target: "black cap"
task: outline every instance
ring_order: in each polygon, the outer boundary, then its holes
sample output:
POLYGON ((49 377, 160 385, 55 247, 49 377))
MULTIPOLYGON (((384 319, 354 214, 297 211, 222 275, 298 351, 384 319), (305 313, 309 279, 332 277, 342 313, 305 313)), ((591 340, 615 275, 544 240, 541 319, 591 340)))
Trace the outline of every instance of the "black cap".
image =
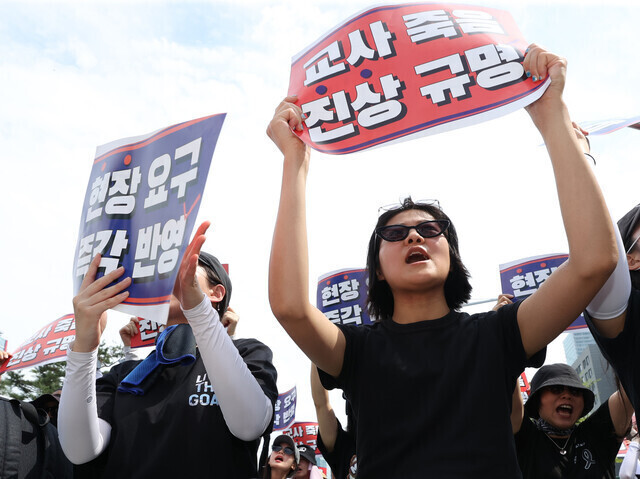
POLYGON ((544 366, 537 371, 531 382, 531 392, 528 400, 524 407, 526 415, 530 417, 539 417, 539 391, 545 387, 557 385, 576 388, 583 391, 584 407, 580 417, 584 416, 590 412, 594 405, 595 395, 591 390, 583 385, 580 378, 575 370, 567 364, 557 363, 544 366))
POLYGON ((299 453, 300 451, 300 456, 308 460, 311 464, 315 465, 317 464, 316 459, 316 457, 314 449, 309 446, 305 444, 299 444, 298 447, 299 453))
POLYGON ((201 251, 199 257, 199 265, 203 267, 208 272, 208 281, 223 285, 226 291, 225 295, 218 305, 217 309, 220 316, 222 316, 226 311, 229 305, 232 290, 232 286, 230 278, 226 271, 218 259, 214 256, 208 253, 201 251))
POLYGON ((59 397, 57 397, 51 394, 44 394, 31 401, 32 404, 37 408, 43 408, 49 403, 55 402, 56 406, 59 402, 59 397))
POLYGON ((273 441, 272 445, 278 445, 284 442, 288 444, 294 451, 294 458, 297 465, 300 461, 300 452, 298 448, 290 435, 282 434, 273 441))

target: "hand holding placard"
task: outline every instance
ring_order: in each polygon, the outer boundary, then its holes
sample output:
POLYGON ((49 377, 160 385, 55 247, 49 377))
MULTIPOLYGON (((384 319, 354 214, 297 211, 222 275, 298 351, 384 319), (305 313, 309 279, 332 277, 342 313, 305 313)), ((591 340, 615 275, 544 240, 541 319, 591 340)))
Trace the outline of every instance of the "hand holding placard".
POLYGON ((99 345, 102 334, 106 326, 107 320, 106 311, 121 303, 129 296, 129 291, 124 291, 131 283, 131 278, 127 277, 114 285, 109 286, 124 274, 124 268, 120 267, 96 280, 95 278, 102 255, 97 254, 90 263, 88 271, 83 280, 78 294, 73 299, 74 312, 76 323, 76 338, 72 348, 75 352, 89 352, 95 350, 99 345))

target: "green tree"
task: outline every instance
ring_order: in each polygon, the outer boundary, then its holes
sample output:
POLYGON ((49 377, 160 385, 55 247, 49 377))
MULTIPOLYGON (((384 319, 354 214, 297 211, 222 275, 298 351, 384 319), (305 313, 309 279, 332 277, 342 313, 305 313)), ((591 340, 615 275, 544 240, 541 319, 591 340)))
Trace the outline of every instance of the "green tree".
POLYGON ((34 390, 34 398, 47 393, 51 393, 62 388, 63 380, 65 373, 66 361, 62 361, 34 367, 32 370, 34 377, 31 382, 34 390))
POLYGON ((33 392, 33 387, 28 379, 23 376, 23 371, 20 370, 16 371, 9 371, 1 378, 0 385, 0 395, 11 397, 21 400, 30 399, 33 392))

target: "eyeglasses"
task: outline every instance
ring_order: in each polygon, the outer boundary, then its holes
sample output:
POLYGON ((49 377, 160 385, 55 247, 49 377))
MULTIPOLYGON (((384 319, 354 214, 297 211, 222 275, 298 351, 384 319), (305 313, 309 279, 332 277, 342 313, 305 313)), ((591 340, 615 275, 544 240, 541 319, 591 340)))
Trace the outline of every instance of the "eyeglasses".
POLYGON ((563 393, 566 388, 572 396, 582 396, 583 394, 583 390, 579 388, 560 385, 552 385, 547 388, 551 393, 558 395, 563 393))
POLYGON ((408 235, 411 229, 415 229, 422 238, 428 238, 435 237, 445 232, 451 223, 447 220, 428 220, 414 226, 400 225, 389 225, 376 228, 376 234, 386 241, 395 242, 404 240, 408 235))
POLYGON ((285 454, 290 455, 294 455, 294 451, 292 448, 285 446, 277 445, 273 445, 272 447, 272 451, 275 452, 279 452, 283 450, 285 454))

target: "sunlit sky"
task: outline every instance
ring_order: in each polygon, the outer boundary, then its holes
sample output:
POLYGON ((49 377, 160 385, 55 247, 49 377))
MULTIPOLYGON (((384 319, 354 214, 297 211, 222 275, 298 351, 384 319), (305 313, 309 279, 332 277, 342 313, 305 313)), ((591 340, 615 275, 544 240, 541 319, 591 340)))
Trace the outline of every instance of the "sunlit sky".
MULTIPOLYGON (((282 157, 264 133, 274 109, 287 92, 291 57, 345 19, 372 4, 360 1, 347 2, 306 0, 262 2, 0 2, 0 145, 2 152, 0 295, 4 306, 0 327, 11 351, 44 324, 72 311, 72 266, 83 199, 96 146, 120 138, 147 133, 172 124, 220 112, 228 113, 213 161, 198 219, 213 221, 205 248, 229 264, 234 287, 231 304, 241 315, 238 336, 258 338, 273 348, 281 392, 298 385, 299 397, 298 421, 315 419, 308 386, 309 363, 272 317, 267 298, 267 265, 279 194, 282 157)), ((315 302, 315 279, 324 273, 343 268, 364 266, 367 240, 377 216, 377 208, 410 194, 415 198, 438 198, 458 228, 463 259, 471 272, 475 300, 496 297, 499 291, 498 265, 519 258, 567 250, 549 162, 539 136, 524 110, 477 126, 337 158, 313 152, 308 191, 311 284, 310 297, 315 302)), ((637 116, 640 112, 636 87, 640 72, 636 44, 640 6, 633 2, 469 2, 465 3, 509 10, 527 41, 535 41, 569 58, 569 73, 565 96, 575 121, 637 116)), ((628 129, 592 139, 595 169, 616 220, 640 200, 638 189, 640 131, 628 129)), ((107 335, 114 342, 127 317, 111 315, 107 335)), ((550 360, 564 360, 561 348, 551 348, 550 360)))

